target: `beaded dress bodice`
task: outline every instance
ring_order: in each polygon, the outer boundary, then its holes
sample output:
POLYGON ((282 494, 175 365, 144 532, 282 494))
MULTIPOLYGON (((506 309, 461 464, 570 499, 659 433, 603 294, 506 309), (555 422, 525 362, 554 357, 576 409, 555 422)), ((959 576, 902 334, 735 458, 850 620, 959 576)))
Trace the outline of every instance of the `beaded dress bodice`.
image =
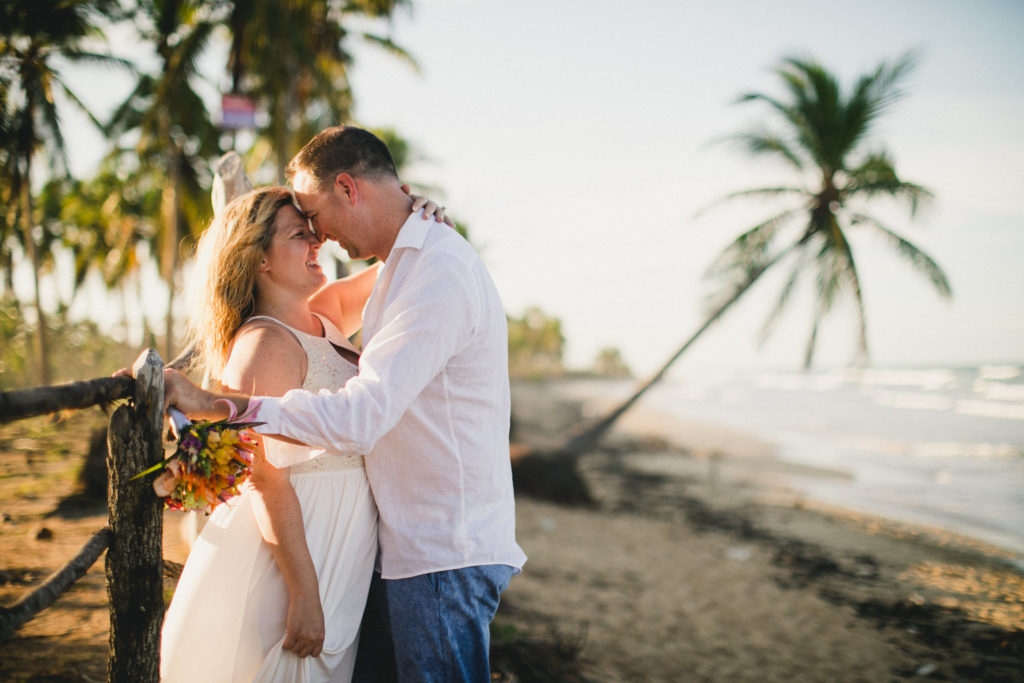
MULTIPOLYGON (((324 326, 324 336, 317 336, 302 332, 270 316, 252 316, 246 322, 257 320, 266 320, 290 330, 307 355, 307 371, 301 389, 316 393, 323 390, 334 392, 344 386, 347 381, 358 374, 358 366, 345 358, 336 350, 336 346, 358 353, 351 344, 330 320, 314 313, 324 326)), ((268 456, 276 466, 289 466, 291 474, 363 466, 363 457, 333 455, 329 449, 309 449, 279 442, 274 442, 275 455, 268 452, 268 456), (306 452, 305 457, 299 457, 301 452, 306 452)))

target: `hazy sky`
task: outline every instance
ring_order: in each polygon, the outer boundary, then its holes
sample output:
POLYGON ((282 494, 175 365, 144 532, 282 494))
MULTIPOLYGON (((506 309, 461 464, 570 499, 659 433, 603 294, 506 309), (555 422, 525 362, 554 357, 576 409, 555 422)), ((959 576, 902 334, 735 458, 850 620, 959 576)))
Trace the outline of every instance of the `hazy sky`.
MULTIPOLYGON (((787 181, 786 170, 711 141, 756 121, 766 111, 753 104, 734 105, 737 95, 752 90, 779 92, 771 68, 785 55, 814 56, 847 81, 912 48, 920 50, 920 64, 907 82, 907 94, 875 132, 894 155, 901 176, 930 188, 938 199, 914 222, 884 206, 878 213, 937 260, 950 277, 955 299, 943 302, 925 280, 872 240, 854 241, 863 281, 872 357, 876 365, 1024 362, 1024 206, 1024 40, 1024 3, 1017 1, 865 0, 853 3, 783 0, 692 2, 656 0, 415 0, 412 13, 401 12, 394 24, 394 39, 416 56, 419 74, 376 49, 358 49, 354 80, 359 122, 370 127, 395 126, 422 155, 408 179, 439 185, 452 214, 467 223, 512 315, 533 304, 563 319, 569 363, 587 366, 601 347, 616 346, 640 374, 656 368, 701 321, 702 272, 723 244, 773 209, 768 203, 694 214, 731 190, 787 181)), ((773 338, 759 350, 756 337, 780 283, 769 277, 679 364, 693 370, 722 364, 799 366, 810 321, 810 303, 798 301, 773 338)), ((823 363, 846 362, 855 346, 849 311, 836 310, 821 335, 823 363)))

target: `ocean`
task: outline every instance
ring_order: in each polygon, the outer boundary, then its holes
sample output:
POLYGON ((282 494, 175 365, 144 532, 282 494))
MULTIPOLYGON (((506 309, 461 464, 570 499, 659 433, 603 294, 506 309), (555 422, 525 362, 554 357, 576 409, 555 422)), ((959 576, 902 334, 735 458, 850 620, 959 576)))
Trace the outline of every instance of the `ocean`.
MULTIPOLYGON (((1006 365, 968 368, 897 369, 841 369, 805 372, 754 371, 741 374, 689 376, 683 368, 641 400, 653 409, 691 421, 717 424, 773 444, 779 459, 845 473, 843 477, 796 477, 786 483, 811 499, 896 520, 943 528, 1017 552, 1024 559, 1024 366, 1006 365)), ((634 383, 614 383, 614 397, 627 397, 634 383)))

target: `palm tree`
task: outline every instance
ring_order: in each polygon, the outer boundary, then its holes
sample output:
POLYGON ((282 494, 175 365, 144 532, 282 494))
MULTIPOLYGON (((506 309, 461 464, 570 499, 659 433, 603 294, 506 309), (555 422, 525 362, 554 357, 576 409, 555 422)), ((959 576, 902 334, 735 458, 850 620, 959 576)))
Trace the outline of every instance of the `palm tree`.
POLYGON ((907 204, 911 217, 931 194, 921 186, 900 179, 889 154, 879 145, 870 146, 869 134, 881 115, 903 94, 900 87, 915 63, 911 53, 891 64, 883 62, 874 71, 861 77, 847 94, 842 91, 836 78, 814 60, 789 58, 777 70, 787 96, 779 98, 760 93, 744 94, 738 101, 764 103, 775 116, 777 130, 762 128, 733 135, 752 154, 782 161, 800 182, 746 190, 731 194, 725 199, 764 198, 789 200, 787 205, 741 234, 720 253, 705 275, 717 285, 706 320, 663 366, 630 397, 608 415, 569 441, 565 451, 578 455, 592 446, 647 391, 662 378, 673 363, 769 270, 787 263, 790 271, 764 329, 766 334, 785 308, 799 282, 810 281, 816 295, 809 338, 804 357, 804 368, 811 367, 820 324, 844 294, 853 300, 858 317, 858 361, 867 359, 868 349, 861 282, 849 236, 854 230, 869 232, 891 245, 897 254, 928 278, 943 298, 952 295, 948 279, 933 259, 904 237, 864 211, 866 201, 887 198, 907 204))
POLYGON ((32 186, 35 160, 42 151, 50 165, 51 175, 67 175, 66 153, 56 98, 58 93, 90 114, 67 84, 55 62, 124 65, 124 61, 85 49, 88 40, 103 37, 95 23, 103 16, 115 14, 117 7, 115 0, 6 0, 0 7, 0 101, 3 107, 0 123, 4 148, 2 170, 5 192, 5 215, 15 220, 4 220, 5 227, 20 224, 20 235, 13 229, 0 246, 5 255, 4 262, 11 262, 9 251, 18 240, 34 270, 33 304, 37 314, 36 335, 40 382, 48 385, 50 376, 46 316, 40 304, 40 278, 52 236, 39 231, 32 186))
POLYGON ((356 16, 385 20, 400 6, 409 5, 409 0, 350 0, 342 4, 326 0, 297 0, 288 4, 272 0, 235 0, 225 22, 231 33, 228 66, 231 78, 231 92, 249 94, 268 114, 267 122, 261 133, 271 147, 279 183, 284 181, 284 169, 293 152, 322 129, 350 119, 353 96, 347 76, 353 57, 346 47, 350 36, 354 35, 380 47, 408 62, 414 63, 408 53, 385 36, 366 31, 352 31, 349 25, 356 16))
MULTIPOLYGON (((135 141, 134 147, 118 149, 113 155, 123 167, 131 170, 124 180, 126 187, 136 187, 138 196, 156 186, 162 189, 155 234, 151 235, 153 250, 159 261, 159 272, 168 289, 165 323, 165 354, 172 357, 173 345, 175 282, 180 269, 182 243, 192 238, 204 218, 208 216, 208 160, 218 152, 218 133, 211 121, 206 106, 194 87, 199 75, 197 63, 216 27, 203 0, 140 0, 137 4, 137 26, 143 39, 153 45, 159 62, 158 71, 141 75, 132 93, 114 113, 107 128, 109 134, 118 139, 135 141)), ((139 215, 141 221, 151 216, 139 215)))

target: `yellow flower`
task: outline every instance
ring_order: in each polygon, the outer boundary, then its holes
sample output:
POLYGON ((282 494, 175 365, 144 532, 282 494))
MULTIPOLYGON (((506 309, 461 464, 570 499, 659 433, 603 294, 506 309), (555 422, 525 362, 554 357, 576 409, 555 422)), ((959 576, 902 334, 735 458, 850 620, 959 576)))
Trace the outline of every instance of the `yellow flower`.
POLYGON ((222 444, 226 446, 232 447, 236 445, 240 442, 239 433, 237 430, 230 429, 226 429, 219 434, 219 439, 222 444))

